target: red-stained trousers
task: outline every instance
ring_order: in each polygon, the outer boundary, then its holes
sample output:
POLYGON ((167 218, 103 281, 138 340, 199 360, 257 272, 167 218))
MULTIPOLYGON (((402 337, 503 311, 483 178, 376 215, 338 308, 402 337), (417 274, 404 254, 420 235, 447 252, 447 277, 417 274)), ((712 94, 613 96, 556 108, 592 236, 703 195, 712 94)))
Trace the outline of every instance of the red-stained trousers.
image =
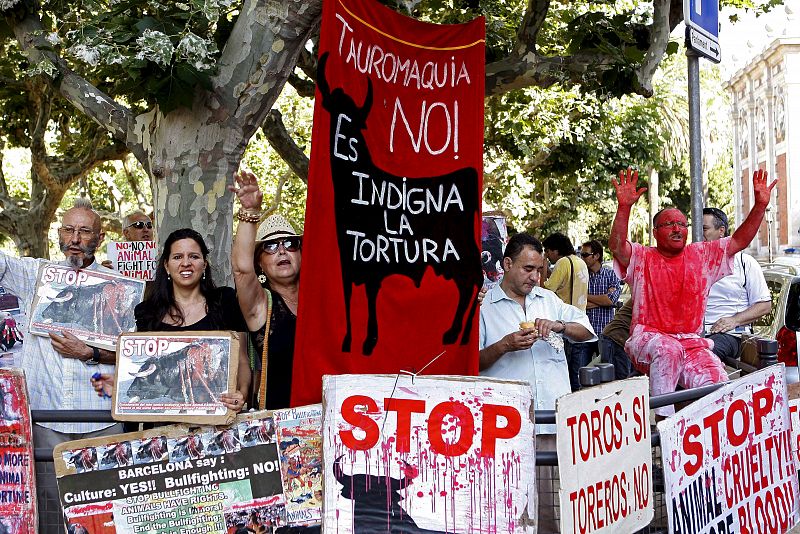
MULTIPOLYGON (((667 334, 656 331, 641 325, 637 325, 626 343, 625 348, 634 366, 641 372, 648 375, 650 379, 650 390, 652 396, 673 392, 678 384, 685 388, 693 388, 705 385, 728 381, 727 373, 721 361, 712 351, 713 341, 694 334, 667 334)), ((674 406, 655 409, 656 414, 666 416, 674 414, 674 406)))

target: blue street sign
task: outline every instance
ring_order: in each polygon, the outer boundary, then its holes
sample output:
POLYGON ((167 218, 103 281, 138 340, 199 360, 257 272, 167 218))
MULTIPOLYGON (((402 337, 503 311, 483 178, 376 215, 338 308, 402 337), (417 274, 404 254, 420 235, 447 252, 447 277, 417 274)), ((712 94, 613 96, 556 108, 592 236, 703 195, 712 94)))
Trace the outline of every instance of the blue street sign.
POLYGON ((721 53, 719 45, 719 0, 684 0, 684 18, 686 26, 686 44, 688 48, 713 61, 719 63, 721 59, 721 53))
POLYGON ((718 0, 684 0, 684 16, 686 24, 704 33, 706 36, 718 41, 719 27, 719 5, 718 0))

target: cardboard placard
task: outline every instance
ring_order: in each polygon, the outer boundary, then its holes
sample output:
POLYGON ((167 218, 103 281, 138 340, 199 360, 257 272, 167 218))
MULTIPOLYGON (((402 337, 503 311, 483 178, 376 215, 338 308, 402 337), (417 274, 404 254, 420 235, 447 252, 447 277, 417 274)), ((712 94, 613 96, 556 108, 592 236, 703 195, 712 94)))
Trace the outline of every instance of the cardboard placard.
POLYGON ((786 532, 800 520, 800 505, 797 472, 793 457, 784 364, 776 364, 729 383, 688 406, 675 415, 658 423, 663 459, 669 532, 729 533, 786 532))
POLYGON ((55 468, 66 526, 75 530, 78 524, 92 533, 218 533, 223 534, 247 524, 268 529, 285 525, 285 504, 281 482, 274 422, 269 411, 241 414, 233 425, 226 427, 189 427, 185 425, 164 426, 146 431, 69 442, 59 445, 54 451, 55 468))
POLYGON ((29 333, 46 337, 50 333, 69 332, 89 345, 114 351, 119 334, 135 330, 134 307, 142 301, 145 286, 144 282, 104 271, 83 269, 77 270, 56 263, 44 262, 40 267, 29 327, 29 333))
POLYGON ((153 281, 158 259, 158 243, 154 241, 126 241, 120 242, 112 241, 108 243, 107 252, 108 259, 112 262, 114 270, 125 276, 146 281, 153 281))
POLYGON ((31 420, 27 389, 23 372, 18 369, 0 369, 0 532, 11 534, 36 534, 38 530, 38 521, 31 420))
POLYGON ((368 375, 341 375, 323 377, 323 433, 325 492, 323 530, 342 533, 361 532, 481 532, 528 533, 536 529, 535 451, 532 390, 527 382, 448 376, 368 375))
POLYGON ((505 245, 508 240, 508 234, 505 216, 484 214, 482 218, 481 241, 481 260, 484 279, 483 283, 484 287, 490 288, 499 283, 502 278, 503 272, 502 262, 505 245))
POLYGON ((652 478, 652 452, 650 440, 649 403, 649 382, 646 376, 599 385, 560 397, 556 400, 557 446, 560 482, 561 533, 594 532, 598 533, 633 532, 647 526, 654 516, 652 478))
POLYGON ((112 402, 112 416, 119 421, 152 421, 209 424, 230 424, 236 415, 218 400, 221 393, 236 390, 239 347, 239 334, 235 332, 211 331, 181 332, 166 332, 128 333, 121 335, 117 350, 115 387, 112 402))
POLYGON ((304 407, 279 410, 273 412, 278 440, 280 469, 286 503, 286 512, 287 522, 299 525, 308 525, 319 524, 321 519, 323 498, 322 489, 322 406, 318 404, 304 407))

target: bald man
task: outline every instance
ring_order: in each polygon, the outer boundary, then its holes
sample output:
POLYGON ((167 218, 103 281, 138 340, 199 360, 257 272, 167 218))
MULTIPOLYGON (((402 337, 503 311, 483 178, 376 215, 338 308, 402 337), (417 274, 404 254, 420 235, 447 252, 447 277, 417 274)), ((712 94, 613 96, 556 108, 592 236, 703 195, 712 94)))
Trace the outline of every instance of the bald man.
MULTIPOLYGON (((762 169, 753 174, 754 205, 747 217, 732 236, 713 241, 703 241, 687 245, 688 225, 686 216, 676 208, 665 208, 654 216, 653 230, 657 246, 647 247, 627 241, 628 224, 632 208, 647 188, 637 189, 638 172, 630 169, 619 172, 619 181, 613 180, 618 206, 609 241, 617 274, 630 285, 634 303, 630 337, 624 347, 636 369, 649 375, 651 394, 655 396, 674 391, 677 384, 689 388, 727 381, 727 375, 721 361, 712 353, 713 341, 703 337, 703 319, 709 291, 714 283, 732 272, 734 255, 749 245, 761 225, 774 183, 767 185, 767 174, 762 169)), ((663 417, 674 413, 672 406, 656 409, 656 414, 663 417)))
MULTIPOLYGON (((89 380, 95 372, 114 373, 115 356, 113 352, 90 347, 73 335, 65 331, 62 335, 50 334, 50 338, 34 335, 26 337, 21 356, 21 366, 25 371, 31 410, 111 410, 111 399, 98 397, 89 380)), ((78 199, 72 208, 64 212, 58 232, 59 246, 65 257, 60 263, 71 268, 112 272, 96 263, 94 253, 104 237, 99 217, 86 199, 78 199)), ((13 257, 0 252, 0 285, 19 297, 20 305, 30 317, 41 259, 13 257)), ((108 423, 36 423, 33 428, 34 446, 40 448, 53 447, 61 442, 121 432, 121 426, 108 423)), ((40 522, 44 525, 56 525, 63 521, 58 506, 58 495, 51 467, 37 461, 37 491, 39 500, 40 522)))

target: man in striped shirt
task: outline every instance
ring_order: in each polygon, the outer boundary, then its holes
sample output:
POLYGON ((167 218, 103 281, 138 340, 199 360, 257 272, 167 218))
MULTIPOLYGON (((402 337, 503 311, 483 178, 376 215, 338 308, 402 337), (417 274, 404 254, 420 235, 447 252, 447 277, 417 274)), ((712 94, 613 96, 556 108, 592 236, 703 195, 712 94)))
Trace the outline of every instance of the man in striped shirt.
MULTIPOLYGON (((583 243, 581 257, 588 267, 589 277, 586 313, 595 332, 601 332, 614 317, 616 303, 620 294, 620 282, 613 270, 602 266, 603 252, 602 244, 597 239, 583 243)), ((577 374, 580 367, 588 365, 595 354, 599 354, 598 341, 573 344, 572 356, 573 368, 570 369, 570 376, 577 380, 577 374)))

